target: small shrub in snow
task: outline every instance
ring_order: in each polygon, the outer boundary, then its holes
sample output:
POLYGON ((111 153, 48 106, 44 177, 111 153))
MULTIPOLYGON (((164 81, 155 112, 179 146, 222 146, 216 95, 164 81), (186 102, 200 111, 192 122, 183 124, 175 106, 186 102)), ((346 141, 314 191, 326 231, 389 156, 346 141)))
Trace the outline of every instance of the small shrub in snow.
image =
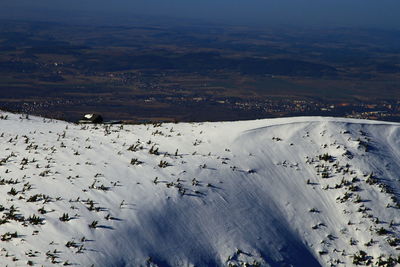
POLYGON ((163 168, 165 168, 169 166, 169 163, 166 161, 161 160, 159 164, 158 163, 158 167, 163 168))
POLYGON ((97 229, 98 221, 95 220, 94 222, 93 220, 91 224, 89 224, 89 228, 95 229, 96 227, 97 229))
POLYGON ((17 190, 13 187, 12 187, 9 192, 6 193, 13 196, 14 196, 18 194, 17 190))
POLYGON ((155 148, 155 145, 154 145, 150 148, 149 153, 149 154, 158 155, 159 155, 159 148, 155 148))
POLYGON ((38 212, 41 214, 45 214, 48 212, 43 208, 45 207, 42 207, 38 209, 38 212))
POLYGON ((386 231, 386 229, 382 227, 378 229, 377 228, 376 233, 379 235, 385 235, 389 233, 387 229, 386 231))
POLYGON ((131 145, 128 149, 128 151, 132 151, 135 152, 143 148, 144 147, 141 147, 140 143, 136 143, 138 144, 131 145))
POLYGON ((158 182, 158 177, 154 177, 156 178, 153 180, 153 183, 157 185, 159 181, 158 182))
POLYGON ((359 203, 362 202, 361 196, 360 195, 356 195, 356 196, 353 202, 355 203, 359 203))
POLYGON ((325 250, 320 251, 319 252, 318 251, 319 255, 323 256, 321 255, 326 255, 329 253, 325 250))
POLYGON ((66 243, 66 247, 71 248, 71 247, 74 248, 78 248, 79 246, 76 242, 72 241, 69 241, 66 243))
POLYGON ((18 233, 15 231, 14 233, 8 232, 4 233, 6 234, 1 235, 1 241, 9 241, 13 239, 14 238, 18 238, 18 233))
POLYGON ((312 208, 308 211, 314 213, 319 213, 319 210, 315 208, 312 208))
POLYGON ((400 244, 400 239, 398 238, 390 238, 387 240, 389 245, 392 246, 396 246, 400 244))
POLYGON ((326 153, 322 155, 319 155, 319 160, 328 161, 326 162, 331 162, 333 159, 333 157, 327 153, 326 153))
POLYGON ((385 255, 380 255, 375 263, 377 267, 378 266, 389 267, 393 267, 398 266, 399 262, 400 264, 399 258, 397 259, 390 256, 389 257, 385 259, 385 255))
POLYGON ((342 203, 346 202, 352 195, 352 193, 346 192, 345 193, 343 196, 344 197, 338 197, 337 200, 342 203))
POLYGON ((367 253, 361 250, 360 251, 354 254, 353 257, 353 264, 356 265, 363 265, 367 264, 368 265, 371 263, 369 262, 369 264, 366 262, 369 261, 370 258, 367 254, 367 253))
POLYGON ((141 165, 139 164, 143 163, 136 158, 135 158, 131 159, 131 160, 130 164, 133 165, 141 165))
POLYGON ((27 221, 31 224, 36 225, 43 224, 43 220, 45 219, 39 217, 35 215, 32 215, 28 217, 27 221))
POLYGON ((372 238, 371 238, 368 242, 364 244, 364 245, 368 247, 373 245, 375 242, 372 238))
POLYGON ((360 190, 358 186, 356 185, 350 185, 348 189, 353 192, 356 192, 360 190))
POLYGON ((68 213, 63 213, 63 214, 60 218, 59 216, 59 220, 65 222, 71 220, 71 218, 70 218, 68 213))
POLYGON ((41 195, 40 194, 36 194, 28 198, 27 202, 36 202, 40 200, 41 195))
POLYGON ((366 181, 369 185, 373 185, 378 183, 378 180, 374 177, 372 173, 371 173, 366 180, 366 181))

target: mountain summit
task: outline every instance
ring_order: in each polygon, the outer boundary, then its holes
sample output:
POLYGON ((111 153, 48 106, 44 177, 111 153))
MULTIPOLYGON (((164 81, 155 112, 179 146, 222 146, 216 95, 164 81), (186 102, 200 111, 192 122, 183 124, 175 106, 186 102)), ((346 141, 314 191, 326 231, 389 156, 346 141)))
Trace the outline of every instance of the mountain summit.
POLYGON ((0 207, 1 265, 18 266, 34 265, 123 266, 352 266, 356 265, 395 266, 400 263, 400 170, 400 124, 335 118, 307 117, 234 122, 125 125, 79 125, 36 117, 30 117, 2 112, 0 116, 0 207))

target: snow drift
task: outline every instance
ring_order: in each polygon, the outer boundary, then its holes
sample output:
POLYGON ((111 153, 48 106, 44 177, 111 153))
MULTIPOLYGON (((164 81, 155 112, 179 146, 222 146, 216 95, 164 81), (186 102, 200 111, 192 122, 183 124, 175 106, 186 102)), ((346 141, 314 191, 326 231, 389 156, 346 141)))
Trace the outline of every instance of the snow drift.
POLYGON ((346 266, 371 264, 385 266, 394 266, 399 263, 400 235, 400 182, 400 124, 335 118, 306 117, 233 122, 131 125, 77 125, 41 118, 0 112, 0 205, 1 265, 31 265, 132 266, 346 266))

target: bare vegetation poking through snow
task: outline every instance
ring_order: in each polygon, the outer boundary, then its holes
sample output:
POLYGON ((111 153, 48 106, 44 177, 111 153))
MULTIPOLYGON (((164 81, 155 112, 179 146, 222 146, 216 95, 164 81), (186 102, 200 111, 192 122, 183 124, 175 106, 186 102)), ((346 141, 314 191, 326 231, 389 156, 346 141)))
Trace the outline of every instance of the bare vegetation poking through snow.
POLYGON ((65 265, 98 266, 270 266, 290 265, 299 266, 397 266, 400 262, 400 128, 398 124, 326 118, 294 118, 243 122, 129 125, 76 125, 34 117, 28 117, 0 112, 0 226, 0 265, 37 266, 65 265))

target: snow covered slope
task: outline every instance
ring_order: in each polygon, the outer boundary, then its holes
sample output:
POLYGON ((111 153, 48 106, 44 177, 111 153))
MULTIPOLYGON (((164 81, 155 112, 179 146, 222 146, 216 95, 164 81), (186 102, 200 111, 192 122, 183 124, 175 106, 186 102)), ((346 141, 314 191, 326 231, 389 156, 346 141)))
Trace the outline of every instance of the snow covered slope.
POLYGON ((309 117, 235 122, 134 125, 77 125, 40 118, 4 113, 0 113, 0 265, 21 266, 31 265, 128 266, 346 266, 369 264, 395 267, 400 255, 400 124, 345 119, 309 117))

